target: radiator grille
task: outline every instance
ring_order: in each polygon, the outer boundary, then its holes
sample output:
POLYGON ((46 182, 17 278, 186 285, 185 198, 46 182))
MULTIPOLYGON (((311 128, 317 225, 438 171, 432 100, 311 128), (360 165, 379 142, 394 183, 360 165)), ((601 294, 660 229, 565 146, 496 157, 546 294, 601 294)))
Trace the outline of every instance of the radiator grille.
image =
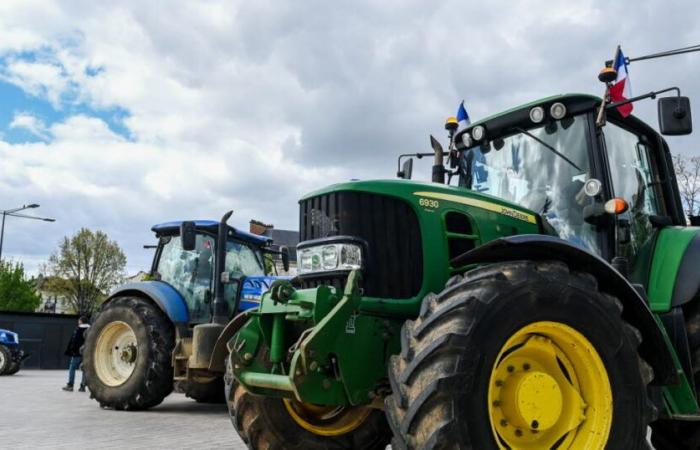
MULTIPOLYGON (((423 265, 422 245, 418 221, 415 213, 405 201, 389 196, 359 192, 344 192, 340 191, 318 196, 300 202, 300 242, 334 236, 349 236, 361 238, 368 243, 366 268, 362 285, 366 296, 383 298, 409 298, 418 294, 422 285, 423 265)), ((343 285, 344 279, 320 277, 312 280, 307 278, 301 283, 307 288, 321 284, 329 284, 338 287, 343 285)))

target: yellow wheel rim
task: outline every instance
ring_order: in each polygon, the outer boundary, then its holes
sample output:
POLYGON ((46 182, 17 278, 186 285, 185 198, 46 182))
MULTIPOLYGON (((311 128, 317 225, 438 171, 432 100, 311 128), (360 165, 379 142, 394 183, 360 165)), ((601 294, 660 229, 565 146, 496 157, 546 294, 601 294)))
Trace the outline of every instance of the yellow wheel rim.
POLYGON ((324 436, 339 436, 354 431, 365 421, 372 411, 371 407, 359 406, 352 407, 334 406, 325 406, 302 403, 295 400, 284 399, 283 401, 286 409, 294 421, 300 426, 306 430, 317 435, 324 436))
POLYGON ((586 337, 570 326, 556 322, 541 321, 525 326, 511 336, 501 350, 491 373, 488 392, 488 407, 492 431, 500 449, 549 449, 556 445, 556 449, 583 449, 604 448, 608 439, 613 415, 612 391, 606 369, 595 348, 586 337))
POLYGON ((121 385, 126 382, 134 371, 137 357, 137 342, 135 334, 132 329, 126 322, 116 321, 110 323, 101 330, 96 343, 93 355, 96 374, 102 383, 108 386, 115 387, 121 385))

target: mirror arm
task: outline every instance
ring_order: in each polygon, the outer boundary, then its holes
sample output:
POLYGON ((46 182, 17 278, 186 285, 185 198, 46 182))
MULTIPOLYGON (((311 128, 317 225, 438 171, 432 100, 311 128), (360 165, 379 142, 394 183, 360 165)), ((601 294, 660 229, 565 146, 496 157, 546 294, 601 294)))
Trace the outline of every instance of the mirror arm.
POLYGON ((671 91, 676 91, 679 99, 681 95, 680 89, 677 87, 671 87, 658 91, 654 91, 619 102, 609 103, 606 105, 606 109, 614 108, 640 100, 648 98, 655 99, 657 95, 663 93, 671 91))
POLYGON ((400 173, 402 172, 401 163, 402 158, 411 157, 417 157, 415 158, 420 159, 426 156, 433 156, 434 153, 410 153, 408 154, 401 154, 398 156, 397 165, 397 177, 401 178, 400 173))

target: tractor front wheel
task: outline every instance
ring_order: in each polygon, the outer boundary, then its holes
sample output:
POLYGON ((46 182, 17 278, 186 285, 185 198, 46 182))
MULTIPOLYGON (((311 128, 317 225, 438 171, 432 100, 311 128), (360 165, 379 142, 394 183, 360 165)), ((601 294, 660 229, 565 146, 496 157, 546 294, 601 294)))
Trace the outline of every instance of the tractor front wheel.
POLYGON ((225 402, 225 396, 223 380, 220 376, 207 383, 201 383, 191 382, 187 384, 184 391, 187 397, 191 398, 199 403, 216 403, 220 404, 225 402))
POLYGON ((0 344, 0 375, 6 375, 12 363, 12 359, 10 350, 5 346, 0 344))
POLYGON ((104 407, 133 410, 146 409, 159 404, 173 390, 173 369, 171 363, 171 356, 174 345, 174 333, 173 326, 162 311, 145 299, 136 297, 121 297, 113 300, 101 311, 91 328, 88 330, 83 354, 86 382, 92 396, 104 407))
POLYGON ((644 448, 648 423, 654 418, 655 410, 647 395, 647 385, 653 377, 653 371, 638 355, 637 348, 641 341, 640 333, 621 318, 622 306, 617 299, 599 291, 595 278, 585 273, 570 272, 565 264, 554 262, 508 262, 479 268, 452 279, 442 293, 425 297, 418 320, 405 322, 402 332, 402 352, 391 359, 389 371, 393 394, 386 400, 387 416, 394 432, 393 449, 543 449, 644 448))
POLYGON ((251 449, 286 450, 337 450, 344 449, 383 450, 389 443, 390 432, 383 411, 365 406, 346 407, 305 404, 298 401, 261 396, 251 394, 235 380, 228 360, 225 378, 227 403, 231 420, 237 432, 251 449))

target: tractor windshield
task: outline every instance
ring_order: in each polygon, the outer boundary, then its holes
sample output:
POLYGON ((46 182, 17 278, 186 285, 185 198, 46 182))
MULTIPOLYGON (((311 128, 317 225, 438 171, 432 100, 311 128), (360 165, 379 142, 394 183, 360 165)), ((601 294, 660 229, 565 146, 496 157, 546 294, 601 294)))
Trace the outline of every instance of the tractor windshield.
POLYGON ((588 128, 586 116, 576 116, 525 130, 521 129, 519 133, 493 140, 485 146, 476 146, 462 152, 460 163, 460 185, 476 191, 495 196, 538 212, 551 225, 560 237, 582 247, 598 253, 599 248, 594 227, 583 221, 583 209, 587 201, 582 189, 590 173, 587 138, 588 128))
MULTIPOLYGON (((173 286, 183 297, 187 303, 191 322, 196 323, 207 322, 211 316, 211 304, 213 293, 214 256, 216 247, 214 236, 204 233, 197 233, 196 238, 196 245, 193 251, 183 250, 180 236, 172 236, 165 239, 157 265, 156 278, 173 286)), ((234 273, 238 276, 256 276, 265 275, 261 251, 246 244, 236 241, 227 241, 226 270, 234 273)), ((232 307, 238 289, 237 284, 227 285, 225 292, 226 302, 232 307)))

